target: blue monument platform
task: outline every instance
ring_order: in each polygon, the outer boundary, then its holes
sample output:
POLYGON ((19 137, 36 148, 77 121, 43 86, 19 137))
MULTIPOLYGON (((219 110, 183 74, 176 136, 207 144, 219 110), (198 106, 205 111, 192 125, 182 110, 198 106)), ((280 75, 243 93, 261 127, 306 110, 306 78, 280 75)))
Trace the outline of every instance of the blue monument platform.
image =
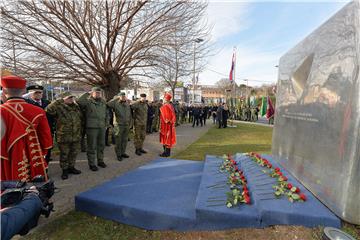
POLYGON ((237 154, 235 159, 236 159, 244 173, 244 174, 248 181, 249 189, 255 202, 257 203, 257 207, 261 216, 261 226, 280 225, 300 225, 308 227, 325 226, 340 227, 340 219, 337 217, 310 192, 287 171, 280 165, 276 163, 270 155, 261 155, 265 158, 273 165, 273 168, 279 167, 282 173, 288 178, 288 182, 300 189, 301 193, 304 193, 307 198, 306 202, 291 202, 284 196, 277 198, 275 196, 273 186, 277 181, 261 170, 270 171, 265 167, 261 167, 251 160, 248 156, 241 154, 237 154))
MULTIPOLYGON (((323 226, 340 227, 340 220, 311 194, 300 183, 284 170, 282 171, 293 185, 298 186, 307 197, 307 201, 292 203, 285 199, 275 199, 271 193, 273 179, 265 174, 259 178, 262 174, 261 167, 253 165, 249 157, 238 153, 235 157, 248 180, 248 185, 251 196, 251 205, 244 204, 231 208, 226 208, 226 194, 229 190, 229 186, 211 187, 226 180, 226 174, 218 171, 222 159, 214 156, 207 156, 205 161, 196 161, 169 159, 161 158, 102 184, 87 191, 79 194, 75 198, 75 204, 76 210, 86 212, 93 215, 150 230, 177 230, 181 231, 202 230, 217 230, 244 227, 262 227, 281 224, 294 225, 301 225, 310 227, 323 226)), ((266 156, 275 165, 271 158, 266 156)))

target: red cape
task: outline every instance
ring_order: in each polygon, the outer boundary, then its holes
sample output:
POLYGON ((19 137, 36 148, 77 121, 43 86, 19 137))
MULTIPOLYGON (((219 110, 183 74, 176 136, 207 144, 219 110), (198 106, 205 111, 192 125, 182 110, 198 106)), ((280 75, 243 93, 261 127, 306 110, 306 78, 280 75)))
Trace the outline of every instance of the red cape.
POLYGON ((173 107, 171 104, 168 103, 163 105, 160 109, 160 143, 167 146, 169 148, 176 144, 176 133, 175 129, 176 117, 173 107))
POLYGON ((47 179, 46 169, 47 165, 44 157, 48 149, 52 148, 52 138, 47 120, 46 115, 43 109, 27 103, 21 99, 12 99, 0 106, 1 112, 2 129, 1 138, 1 180, 11 180, 30 181, 34 176, 41 175, 47 179))

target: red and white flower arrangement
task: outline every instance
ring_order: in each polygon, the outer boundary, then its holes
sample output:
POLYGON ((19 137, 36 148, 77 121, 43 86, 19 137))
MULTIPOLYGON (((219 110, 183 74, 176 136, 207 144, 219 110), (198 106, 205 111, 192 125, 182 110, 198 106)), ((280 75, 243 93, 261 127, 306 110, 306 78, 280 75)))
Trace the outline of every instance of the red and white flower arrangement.
POLYGON ((251 159, 259 165, 263 167, 265 167, 270 170, 263 170, 264 173, 268 173, 270 177, 276 178, 277 180, 277 184, 273 186, 275 196, 279 198, 280 197, 284 195, 288 196, 287 197, 290 202, 299 201, 306 201, 307 199, 305 194, 301 192, 299 188, 295 186, 288 182, 288 179, 278 167, 274 168, 270 162, 259 154, 252 152, 251 152, 247 154, 251 159))

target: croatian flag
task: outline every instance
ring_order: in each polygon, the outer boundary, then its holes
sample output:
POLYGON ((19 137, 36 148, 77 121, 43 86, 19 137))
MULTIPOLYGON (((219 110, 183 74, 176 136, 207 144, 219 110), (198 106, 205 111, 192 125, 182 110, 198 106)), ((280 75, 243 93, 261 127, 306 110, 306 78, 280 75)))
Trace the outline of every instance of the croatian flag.
POLYGON ((231 71, 230 69, 229 79, 231 83, 234 79, 235 62, 236 58, 235 53, 234 51, 232 58, 231 71))

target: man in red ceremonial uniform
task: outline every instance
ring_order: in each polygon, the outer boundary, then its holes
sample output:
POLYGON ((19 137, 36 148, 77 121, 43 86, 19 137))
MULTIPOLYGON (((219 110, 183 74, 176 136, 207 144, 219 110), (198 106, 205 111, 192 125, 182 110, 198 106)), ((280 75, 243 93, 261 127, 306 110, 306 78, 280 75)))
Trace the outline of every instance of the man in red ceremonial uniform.
POLYGON ((164 144, 163 145, 164 151, 160 156, 163 157, 169 157, 170 155, 170 150, 176 143, 176 130, 175 132, 176 117, 174 109, 170 101, 172 97, 170 94, 166 93, 164 97, 165 102, 164 104, 160 109, 160 143, 164 144))
POLYGON ((25 90, 26 84, 25 80, 16 76, 6 76, 1 78, 1 85, 3 89, 3 96, 6 102, 0 106, 1 114, 0 122, 1 136, 1 180, 11 180, 30 181, 34 176, 41 175, 47 179, 47 172, 46 174, 47 165, 44 158, 47 152, 52 146, 52 138, 45 111, 40 108, 28 103, 21 97, 25 90))

